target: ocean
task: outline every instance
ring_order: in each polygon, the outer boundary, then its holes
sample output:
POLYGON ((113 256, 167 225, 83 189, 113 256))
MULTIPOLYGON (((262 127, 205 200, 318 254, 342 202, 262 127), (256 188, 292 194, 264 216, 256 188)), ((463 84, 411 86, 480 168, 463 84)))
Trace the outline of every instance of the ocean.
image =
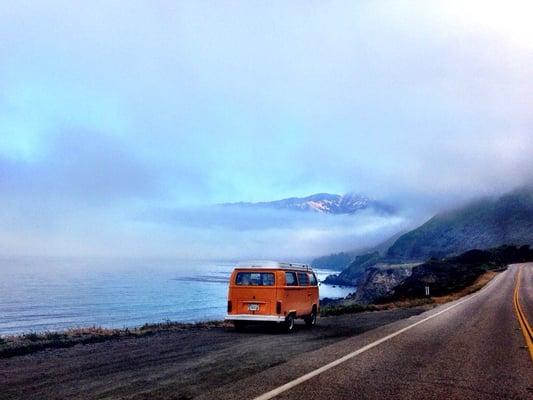
MULTIPOLYGON (((76 327, 99 326, 111 328, 133 327, 148 323, 154 323, 167 321, 194 322, 223 319, 226 310, 227 280, 235 263, 215 262, 160 260, 89 259, 71 258, 0 258, 0 335, 7 335, 34 332, 62 330, 76 327)), ((354 291, 354 289, 320 284, 320 297, 341 298, 354 291)), ((335 270, 315 270, 320 281, 335 270)))

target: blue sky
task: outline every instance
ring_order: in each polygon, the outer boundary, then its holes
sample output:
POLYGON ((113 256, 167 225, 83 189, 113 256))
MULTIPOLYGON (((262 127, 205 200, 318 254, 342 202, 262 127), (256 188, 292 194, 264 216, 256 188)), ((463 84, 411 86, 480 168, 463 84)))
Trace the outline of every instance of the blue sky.
MULTIPOLYGON (((533 10, 526 0, 489 5, 481 1, 457 1, 327 2, 111 2, 25 1, 0 4, 0 236, 1 254, 94 254, 232 257, 278 254, 278 249, 299 256, 342 249, 351 243, 367 243, 437 211, 479 195, 503 192, 532 179, 533 129, 533 31, 527 17, 533 10), (203 227, 145 219, 173 207, 201 215, 203 206, 227 201, 258 201, 323 192, 341 193, 354 191, 401 205, 407 212, 395 221, 318 219, 285 229, 274 226, 243 234, 238 225, 213 228, 206 218, 203 227)), ((301 216, 286 216, 292 221, 300 221, 301 216)))

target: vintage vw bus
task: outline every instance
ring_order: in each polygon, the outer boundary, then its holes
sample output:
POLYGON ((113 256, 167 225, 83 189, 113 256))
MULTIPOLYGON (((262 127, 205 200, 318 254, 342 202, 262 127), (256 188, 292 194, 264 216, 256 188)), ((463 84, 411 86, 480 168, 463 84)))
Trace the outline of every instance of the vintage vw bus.
POLYGON ((317 278, 311 267, 305 264, 274 262, 250 262, 239 264, 232 272, 229 284, 226 320, 233 322, 237 330, 242 330, 248 323, 257 322, 270 322, 277 323, 288 332, 293 332, 295 319, 300 318, 304 319, 307 326, 315 326, 319 309, 319 291, 317 278))

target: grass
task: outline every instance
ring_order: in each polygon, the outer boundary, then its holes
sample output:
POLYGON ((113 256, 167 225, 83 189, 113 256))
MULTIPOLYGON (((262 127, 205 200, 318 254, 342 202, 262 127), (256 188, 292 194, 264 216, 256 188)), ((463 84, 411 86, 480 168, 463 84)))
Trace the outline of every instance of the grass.
POLYGON ((376 304, 368 304, 368 305, 352 302, 347 302, 343 301, 336 304, 332 304, 321 308, 320 316, 325 317, 347 314, 387 310, 403 308, 408 308, 425 306, 434 302, 429 298, 424 298, 422 299, 412 299, 376 304))
POLYGON ((337 315, 356 313, 368 311, 376 311, 376 306, 372 305, 364 305, 357 303, 351 303, 345 304, 339 303, 341 304, 334 304, 326 306, 321 308, 320 313, 321 317, 334 316, 339 316, 337 315))
POLYGON ((183 323, 168 321, 160 323, 147 324, 134 328, 110 329, 96 326, 90 327, 69 329, 64 331, 56 332, 49 331, 43 332, 30 332, 25 334, 0 337, 0 358, 5 358, 23 355, 47 349, 62 348, 101 342, 123 338, 129 338, 144 337, 171 331, 181 331, 191 329, 208 329, 228 326, 228 324, 222 321, 210 321, 198 323, 183 323))
POLYGON ((437 304, 441 304, 459 299, 460 298, 478 291, 482 288, 500 272, 502 272, 498 270, 488 270, 482 274, 475 280, 473 284, 458 291, 442 296, 432 297, 433 302, 437 304))

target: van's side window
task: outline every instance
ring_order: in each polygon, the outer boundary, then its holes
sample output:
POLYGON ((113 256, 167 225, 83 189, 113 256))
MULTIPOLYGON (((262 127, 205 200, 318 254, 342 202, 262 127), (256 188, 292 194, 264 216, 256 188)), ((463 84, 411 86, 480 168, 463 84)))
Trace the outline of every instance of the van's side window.
POLYGON ((307 273, 303 272, 299 272, 298 275, 298 279, 300 287, 301 286, 309 286, 309 276, 307 273))
POLYGON ((285 272, 286 286, 298 286, 296 275, 294 272, 285 272))
POLYGON ((317 279, 314 273, 310 273, 312 274, 309 274, 310 278, 310 285, 313 286, 317 286, 317 279))
POLYGON ((246 286, 274 286, 274 273, 266 273, 260 272, 262 273, 248 272, 238 272, 236 278, 236 284, 246 286))

